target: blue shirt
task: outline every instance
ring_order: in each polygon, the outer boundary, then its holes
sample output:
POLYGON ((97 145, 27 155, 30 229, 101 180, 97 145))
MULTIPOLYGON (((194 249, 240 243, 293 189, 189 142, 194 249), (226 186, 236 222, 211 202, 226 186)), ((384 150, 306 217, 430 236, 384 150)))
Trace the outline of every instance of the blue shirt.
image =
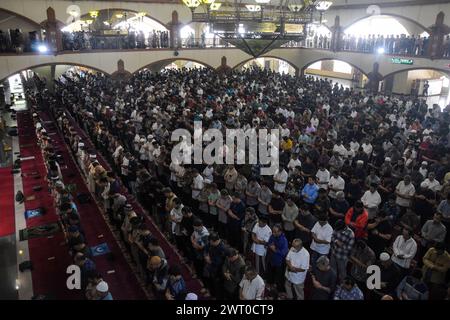
POLYGON ((310 204, 314 204, 318 196, 318 194, 319 186, 315 184, 311 185, 308 182, 304 187, 301 193, 301 197, 303 198, 305 202, 310 204), (305 195, 309 196, 306 198, 303 196, 305 195))
POLYGON ((108 292, 108 294, 104 297, 98 300, 114 300, 110 292, 108 292))
POLYGON ((364 300, 364 297, 362 292, 356 285, 349 291, 345 289, 344 289, 340 286, 337 288, 334 296, 334 300, 364 300))
POLYGON ((288 242, 287 239, 284 234, 281 235, 277 237, 273 235, 269 238, 268 245, 266 246, 270 247, 273 243, 275 245, 276 249, 274 253, 269 247, 270 252, 272 253, 271 256, 271 265, 277 267, 278 267, 282 266, 285 260, 287 254, 289 250, 288 246, 288 242))
POLYGON ((181 279, 177 280, 174 282, 169 281, 167 285, 168 290, 169 288, 170 293, 174 298, 176 300, 184 300, 186 293, 186 286, 185 282, 183 278, 179 278, 181 279))

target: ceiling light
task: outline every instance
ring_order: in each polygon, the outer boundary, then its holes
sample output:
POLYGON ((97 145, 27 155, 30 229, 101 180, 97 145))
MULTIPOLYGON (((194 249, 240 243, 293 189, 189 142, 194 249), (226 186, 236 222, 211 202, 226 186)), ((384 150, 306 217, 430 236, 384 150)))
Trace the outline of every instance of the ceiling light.
POLYGON ((222 3, 217 3, 213 2, 215 3, 211 3, 210 8, 211 11, 215 11, 219 10, 220 6, 221 8, 222 3))
POLYGON ((138 12, 137 15, 136 13, 137 17, 143 17, 147 15, 148 14, 144 11, 140 11, 142 12, 138 12))
POLYGON ((320 0, 315 3, 316 9, 319 11, 324 11, 328 10, 330 6, 331 6, 333 2, 331 1, 324 1, 320 0))
POLYGON ((114 15, 116 16, 115 17, 118 19, 122 19, 124 15, 122 13, 118 13, 114 15))
POLYGON ((42 44, 38 46, 38 50, 40 53, 44 53, 48 51, 48 49, 46 45, 42 44))
POLYGON ((259 5, 246 5, 246 7, 249 11, 253 12, 257 12, 261 11, 261 6, 259 5))
POLYGON ((295 12, 299 12, 302 9, 303 5, 301 4, 289 4, 288 7, 291 11, 295 12))
POLYGON ((265 4, 269 3, 271 1, 269 0, 255 0, 256 3, 265 4))
POLYGON ((98 17, 99 11, 95 10, 91 10, 93 11, 89 11, 89 15, 91 18, 95 18, 94 19, 98 17))
POLYGON ((182 0, 185 5, 192 10, 196 8, 201 4, 200 1, 201 0, 182 0))

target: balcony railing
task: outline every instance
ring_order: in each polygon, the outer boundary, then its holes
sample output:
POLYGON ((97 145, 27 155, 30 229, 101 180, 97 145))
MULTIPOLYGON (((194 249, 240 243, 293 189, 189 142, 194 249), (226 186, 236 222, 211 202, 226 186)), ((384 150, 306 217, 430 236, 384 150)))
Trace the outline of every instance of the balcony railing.
MULTIPOLYGON (((175 40, 172 47, 169 32, 151 33, 146 35, 140 34, 116 34, 100 35, 88 32, 76 32, 74 33, 63 33, 62 42, 62 50, 66 51, 115 50, 127 50, 138 49, 143 50, 197 48, 233 48, 233 46, 217 36, 212 38, 202 37, 196 39, 192 36, 175 40)), ((339 41, 340 45, 337 51, 341 51, 374 54, 390 54, 400 56, 427 58, 429 42, 427 38, 394 37, 385 38, 381 37, 359 38, 347 35, 339 41)), ((0 53, 7 54, 18 54, 29 52, 39 52, 39 45, 46 43, 45 39, 41 39, 35 34, 26 35, 19 33, 15 30, 12 38, 7 32, 0 32, 0 53)), ((312 48, 326 50, 331 50, 331 38, 326 36, 310 36, 301 41, 290 41, 281 47, 286 48, 312 48)), ((442 46, 442 57, 433 57, 437 58, 450 59, 450 37, 445 37, 442 46)))

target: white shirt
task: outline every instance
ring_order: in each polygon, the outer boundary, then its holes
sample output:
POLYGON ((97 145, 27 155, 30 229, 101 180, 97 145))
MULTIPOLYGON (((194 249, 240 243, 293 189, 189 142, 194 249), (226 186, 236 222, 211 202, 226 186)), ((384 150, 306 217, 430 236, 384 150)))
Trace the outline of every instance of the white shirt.
POLYGON ((434 192, 439 191, 441 188, 440 182, 435 179, 432 180, 434 181, 430 181, 428 177, 427 179, 426 179, 422 182, 420 186, 423 187, 427 188, 434 192))
POLYGON ((128 174, 128 170, 129 160, 125 157, 124 156, 122 163, 122 169, 121 167, 122 175, 123 175, 127 176, 128 174))
POLYGON ((279 192, 284 193, 286 187, 287 179, 288 181, 288 176, 287 172, 283 169, 282 171, 274 175, 274 179, 281 181, 283 181, 283 183, 281 183, 275 182, 274 187, 275 190, 279 192))
POLYGON ((350 144, 350 148, 354 151, 358 151, 360 147, 360 144, 357 142, 355 142, 351 141, 350 144))
POLYGON ((301 167, 301 161, 299 159, 293 160, 295 159, 290 159, 290 160, 287 166, 289 170, 290 173, 292 173, 294 168, 299 167, 301 167))
POLYGON ((328 170, 327 169, 321 170, 319 169, 316 174, 316 178, 318 179, 318 182, 317 182, 320 188, 322 188, 326 190, 328 189, 328 185, 330 180, 330 174, 328 170))
POLYGON ((210 166, 212 167, 207 166, 203 171, 203 174, 204 178, 210 180, 212 183, 213 181, 213 177, 214 167, 210 166))
POLYGON ((172 233, 176 234, 176 228, 178 223, 180 223, 183 217, 182 210, 184 206, 182 203, 178 209, 175 207, 171 210, 170 215, 170 217, 175 219, 177 222, 172 221, 171 224, 172 233))
POLYGON ((403 235, 399 235, 396 239, 393 244, 393 251, 394 253, 391 260, 401 267, 405 268, 409 268, 412 260, 414 258, 417 251, 417 246, 416 242, 412 237, 405 242, 403 235), (396 256, 403 255, 404 259, 400 259, 396 256))
MULTIPOLYGON (((257 239, 262 241, 267 242, 272 234, 271 228, 267 225, 261 228, 258 223, 256 223, 252 231, 256 236, 257 239)), ((267 251, 266 246, 262 244, 259 244, 253 243, 252 248, 252 252, 253 252, 257 255, 261 256, 265 256, 267 251)))
POLYGON ((370 143, 368 144, 363 143, 361 147, 362 147, 364 152, 369 156, 370 156, 373 150, 373 148, 371 144, 370 143))
POLYGON ((292 272, 287 269, 286 270, 285 276, 287 280, 294 284, 300 284, 304 283, 310 263, 310 255, 308 251, 303 247, 300 251, 296 252, 295 250, 291 249, 287 255, 286 260, 290 262, 293 267, 300 268, 306 271, 301 272, 292 272))
MULTIPOLYGON (((414 186, 411 182, 407 185, 405 185, 404 181, 400 181, 396 187, 396 191, 399 193, 403 195, 412 196, 415 194, 415 188, 414 186)), ((398 196, 396 198, 396 204, 403 207, 409 207, 411 203, 411 199, 405 199, 398 196)))
POLYGON ((200 194, 200 190, 203 189, 204 185, 204 181, 203 177, 199 174, 193 179, 192 186, 192 197, 193 199, 197 199, 200 194), (195 189, 200 189, 198 190, 193 190, 195 189))
POLYGON ((334 176, 331 176, 330 181, 329 179, 328 187, 339 190, 337 191, 330 190, 329 193, 329 197, 335 199, 336 197, 336 193, 339 191, 343 191, 345 187, 345 181, 342 177, 338 176, 336 179, 334 176))
POLYGON ((376 208, 380 205, 381 201, 381 197, 377 190, 373 193, 369 190, 367 190, 362 197, 361 200, 364 206, 368 208, 376 208))
POLYGON ((246 300, 262 300, 265 288, 265 285, 264 280, 260 277, 262 276, 257 275, 254 279, 250 281, 244 276, 239 285, 242 290, 243 299, 246 300))
POLYGON ((328 244, 322 244, 316 243, 313 239, 311 244, 310 249, 315 251, 320 254, 324 255, 328 254, 330 250, 330 246, 333 230, 333 229, 329 223, 328 223, 323 226, 321 226, 319 222, 316 222, 316 223, 310 232, 314 233, 319 240, 323 240, 329 242, 328 244))
POLYGON ((347 155, 347 151, 344 145, 340 144, 342 145, 334 145, 333 150, 333 152, 336 152, 343 157, 345 157, 347 155))

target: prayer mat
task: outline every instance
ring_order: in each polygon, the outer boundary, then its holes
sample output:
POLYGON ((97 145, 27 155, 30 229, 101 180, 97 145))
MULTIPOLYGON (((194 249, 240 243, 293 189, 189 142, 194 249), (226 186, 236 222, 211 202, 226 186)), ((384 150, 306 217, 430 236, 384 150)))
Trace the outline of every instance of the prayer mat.
POLYGON ((94 246, 90 247, 91 253, 93 257, 103 255, 111 252, 110 251, 110 250, 107 244, 108 243, 101 243, 101 244, 94 246))
POLYGON ((20 241, 23 241, 35 238, 46 237, 47 237, 56 233, 61 232, 61 228, 57 222, 53 223, 52 223, 35 227, 27 228, 28 229, 23 229, 19 231, 20 241))

